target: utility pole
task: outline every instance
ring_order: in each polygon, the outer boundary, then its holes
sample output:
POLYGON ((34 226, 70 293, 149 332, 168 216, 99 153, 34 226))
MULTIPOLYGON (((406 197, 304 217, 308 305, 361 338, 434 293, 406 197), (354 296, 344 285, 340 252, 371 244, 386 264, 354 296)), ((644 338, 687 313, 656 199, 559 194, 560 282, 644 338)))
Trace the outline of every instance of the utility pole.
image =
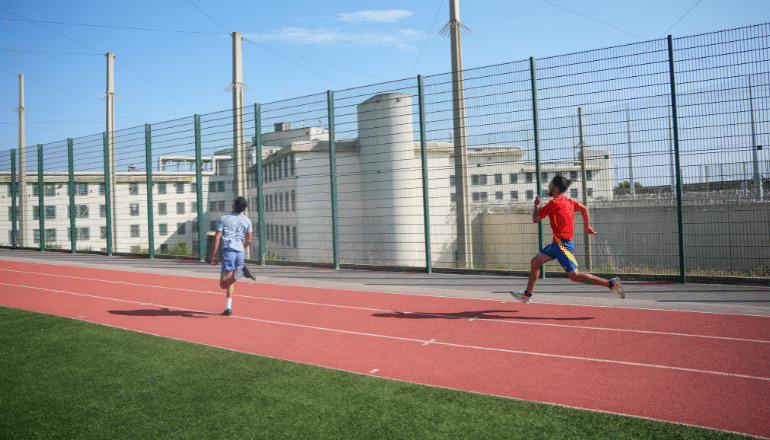
POLYGON ((748 80, 749 100, 750 106, 751 128, 752 144, 753 162, 754 180, 756 200, 761 201, 763 197, 763 189, 759 166, 758 151, 760 147, 757 144, 756 137, 755 124, 753 100, 751 78, 749 75, 748 80))
MULTIPOLYGON (((246 164, 244 125, 244 108, 243 91, 244 87, 248 89, 243 82, 242 55, 242 35, 238 32, 233 32, 232 36, 233 64, 233 78, 232 82, 224 91, 228 91, 232 89, 233 95, 233 152, 232 150, 234 193, 235 197, 247 197, 246 164)), ((245 248, 246 258, 250 257, 249 248, 245 248)), ((248 215, 246 211, 243 215, 248 215)))
POLYGON ((457 214, 457 267, 473 268, 470 212, 470 206, 468 197, 467 152, 466 139, 464 93, 461 36, 462 30, 472 32, 460 22, 459 5, 459 0, 450 0, 450 21, 440 31, 441 35, 449 34, 451 42, 452 78, 453 100, 454 138, 454 152, 457 214))
MULTIPOLYGON (((580 148, 579 159, 580 157, 581 167, 582 193, 583 205, 588 206, 587 176, 585 152, 585 147, 583 127, 582 108, 578 108, 579 134, 580 148)), ((590 272, 592 269, 592 261, 590 249, 591 241, 590 234, 584 233, 584 248, 586 272, 590 272)))
POLYGON ((630 111, 628 102, 626 107, 627 123, 627 132, 628 144, 629 166, 629 180, 630 194, 632 198, 635 198, 635 186, 633 168, 633 162, 632 143, 630 121, 630 111))
POLYGON ((27 235, 25 231, 26 222, 27 196, 25 150, 25 114, 26 109, 24 105, 24 75, 19 73, 19 106, 13 110, 19 112, 18 123, 18 140, 19 162, 19 172, 17 200, 18 200, 17 217, 19 224, 16 244, 12 243, 12 246, 16 245, 23 248, 27 245, 26 241, 27 235))
POLYGON ((117 243, 118 239, 117 232, 117 212, 116 189, 115 145, 114 100, 116 96, 114 88, 114 55, 111 51, 104 55, 107 57, 107 70, 106 93, 101 97, 106 99, 106 132, 108 133, 109 155, 109 170, 111 206, 106 207, 106 209, 111 209, 113 250, 117 253, 118 249, 117 243))

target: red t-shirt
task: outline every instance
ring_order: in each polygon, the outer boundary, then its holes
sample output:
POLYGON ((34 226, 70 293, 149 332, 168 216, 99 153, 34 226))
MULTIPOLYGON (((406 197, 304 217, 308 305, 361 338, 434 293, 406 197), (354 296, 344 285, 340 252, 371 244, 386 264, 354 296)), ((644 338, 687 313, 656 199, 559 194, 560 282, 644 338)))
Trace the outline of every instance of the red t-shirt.
POLYGON ((561 239, 572 240, 574 228, 574 216, 579 203, 564 196, 560 195, 550 201, 538 211, 539 218, 544 219, 547 215, 550 221, 550 225, 554 234, 554 241, 561 239))

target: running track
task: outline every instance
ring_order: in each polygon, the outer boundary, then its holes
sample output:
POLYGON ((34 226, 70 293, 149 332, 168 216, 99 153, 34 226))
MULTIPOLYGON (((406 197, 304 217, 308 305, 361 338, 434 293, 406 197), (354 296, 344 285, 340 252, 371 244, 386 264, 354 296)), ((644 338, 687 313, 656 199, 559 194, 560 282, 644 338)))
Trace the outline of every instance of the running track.
POLYGON ((471 299, 434 297, 237 282, 232 318, 218 315, 224 307, 224 296, 216 280, 8 261, 0 261, 0 305, 61 316, 250 353, 387 378, 500 396, 683 423, 770 438, 770 317, 545 304, 471 299))

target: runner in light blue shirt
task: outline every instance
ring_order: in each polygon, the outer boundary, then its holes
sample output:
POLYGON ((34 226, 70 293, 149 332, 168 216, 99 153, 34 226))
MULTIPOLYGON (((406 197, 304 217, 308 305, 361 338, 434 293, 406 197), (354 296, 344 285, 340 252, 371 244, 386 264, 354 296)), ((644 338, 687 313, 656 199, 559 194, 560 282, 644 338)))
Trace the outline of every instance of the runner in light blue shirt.
POLYGON ((220 287, 227 290, 227 299, 226 308, 223 314, 229 317, 232 313, 231 308, 235 280, 243 276, 256 280, 244 264, 245 248, 249 246, 252 236, 252 227, 251 222, 247 216, 243 214, 248 205, 247 200, 243 197, 237 197, 233 205, 233 212, 220 217, 217 224, 212 260, 212 265, 217 265, 217 253, 221 239, 222 243, 220 287))

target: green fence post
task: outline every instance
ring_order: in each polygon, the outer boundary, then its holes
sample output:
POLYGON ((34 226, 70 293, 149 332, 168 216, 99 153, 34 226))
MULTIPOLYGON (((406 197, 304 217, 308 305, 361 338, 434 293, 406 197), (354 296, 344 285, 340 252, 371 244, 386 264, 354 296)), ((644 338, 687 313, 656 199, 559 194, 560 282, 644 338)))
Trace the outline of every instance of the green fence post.
POLYGON ((432 273, 431 242, 430 241, 430 222, 429 201, 428 180, 427 145, 425 129, 425 109, 423 79, 419 74, 417 78, 418 84, 418 96, 419 118, 420 142, 422 176, 424 223, 425 249, 426 257, 426 271, 428 274, 432 273))
POLYGON ((148 257, 151 259, 155 257, 154 232, 154 220, 153 197, 152 163, 151 136, 151 124, 145 124, 145 145, 146 167, 146 181, 147 199, 147 218, 148 222, 147 226, 148 236, 148 257))
POLYGON ((679 246, 679 258, 680 280, 682 284, 686 283, 685 249, 684 244, 683 210, 682 195, 682 186, 680 156, 676 94, 676 89, 674 63, 673 54, 673 42, 672 37, 670 34, 667 40, 668 44, 669 66, 671 94, 672 120, 674 144, 676 183, 677 211, 678 238, 679 246))
POLYGON ((205 261, 207 245, 204 226, 203 215, 203 206, 202 189, 203 185, 202 178, 202 145, 201 136, 200 115, 194 114, 196 170, 196 192, 198 228, 197 232, 198 238, 198 257, 201 262, 205 261))
POLYGON ((16 150, 11 148, 11 221, 12 225, 11 234, 11 247, 14 251, 18 248, 17 243, 18 237, 17 210, 17 197, 16 162, 16 150))
POLYGON ((39 204, 38 208, 39 226, 40 251, 45 251, 45 229, 44 186, 43 163, 43 148, 42 144, 37 144, 38 164, 38 186, 39 204))
POLYGON ((105 203, 106 240, 107 255, 111 256, 113 252, 112 235, 111 202, 111 187, 110 164, 109 141, 108 133, 103 131, 103 148, 104 170, 105 203))
POLYGON ((256 170, 257 196, 258 222, 257 232, 259 241, 259 260, 261 265, 265 265, 266 261, 265 254, 266 254, 265 233, 264 208, 263 181, 262 154, 261 129, 261 108, 259 104, 254 104, 255 122, 256 170))
MULTIPOLYGON (((534 144, 535 150, 536 178, 536 196, 541 196, 542 181, 541 170, 539 128, 539 121, 537 99, 537 84, 535 62, 534 57, 530 57, 530 64, 532 99, 533 122, 534 144)), ((538 250, 544 248, 544 234, 542 222, 538 222, 538 250)), ((546 271, 544 266, 541 267, 540 276, 541 279, 546 277, 546 271)))
POLYGON ((77 245, 77 237, 76 218, 78 211, 77 207, 75 204, 75 192, 74 169, 74 153, 73 140, 70 138, 67 139, 68 153, 68 167, 69 181, 68 188, 69 202, 70 224, 70 231, 71 253, 75 253, 77 245))
POLYGON ((329 135, 329 154, 330 162, 329 166, 330 174, 331 203, 332 215, 333 251, 334 268, 340 269, 339 242, 339 233, 338 216, 337 193, 336 170, 336 150, 334 111, 334 98, 333 91, 327 90, 327 96, 329 135))

